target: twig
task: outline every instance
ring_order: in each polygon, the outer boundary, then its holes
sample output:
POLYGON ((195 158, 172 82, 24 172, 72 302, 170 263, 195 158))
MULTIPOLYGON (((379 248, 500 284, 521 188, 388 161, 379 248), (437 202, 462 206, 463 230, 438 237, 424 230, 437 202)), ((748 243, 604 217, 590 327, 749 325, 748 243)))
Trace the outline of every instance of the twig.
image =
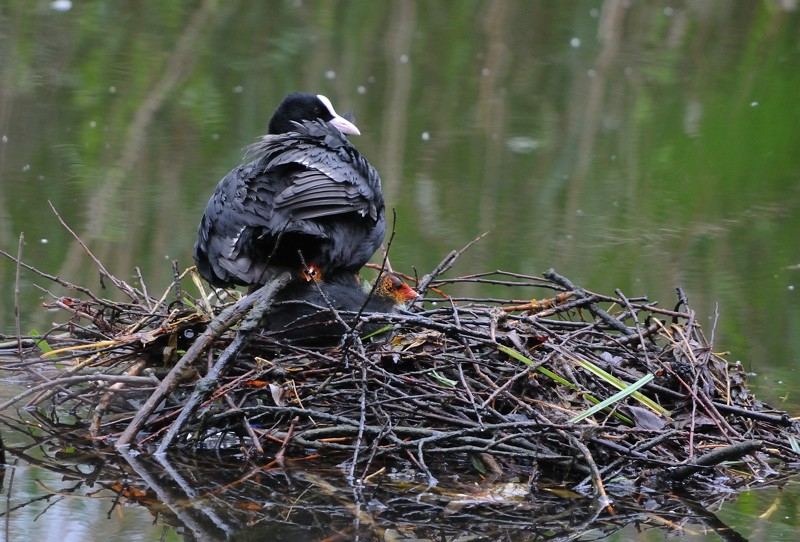
POLYGON ((591 476, 596 493, 599 497, 599 501, 612 512, 611 503, 604 486, 600 472, 594 459, 590 451, 586 445, 573 435, 569 435, 568 439, 571 445, 578 449, 583 456, 591 473, 591 476))
POLYGON ((192 363, 227 330, 242 318, 253 306, 260 296, 256 295, 260 290, 244 297, 221 312, 214 320, 210 322, 206 330, 191 346, 176 364, 154 392, 148 399, 122 434, 116 444, 118 448, 128 446, 135 435, 139 432, 146 418, 150 416, 160 401, 176 386, 185 367, 192 363))
POLYGON ((183 303, 182 299, 181 278, 181 274, 179 269, 177 260, 172 260, 173 278, 173 285, 175 300, 177 303, 181 304, 183 303))
POLYGON ((763 442, 759 440, 746 440, 725 447, 719 448, 699 457, 692 463, 685 465, 681 465, 666 473, 667 478, 674 481, 680 481, 705 468, 709 468, 717 465, 725 461, 736 461, 759 450, 763 447, 763 442))
MULTIPOLYGON (((629 328, 623 323, 598 307, 591 299, 587 305, 588 310, 605 322, 611 327, 627 335, 634 335, 635 331, 629 328)), ((549 279, 556 283, 561 285, 567 289, 574 291, 575 295, 582 298, 589 298, 587 294, 582 288, 578 288, 570 281, 564 277, 556 273, 554 269, 550 269, 544 273, 544 277, 549 279)))
POLYGON ((15 271, 14 310, 17 339, 18 353, 20 360, 24 359, 24 353, 22 344, 22 340, 20 320, 20 307, 19 303, 20 291, 20 264, 23 246, 24 244, 24 233, 20 231, 15 271))
POLYGON ((487 231, 465 245, 462 249, 448 253, 432 272, 423 276, 420 280, 417 286, 419 297, 413 300, 409 303, 409 307, 413 307, 417 302, 421 303, 424 296, 431 282, 451 268, 459 256, 467 250, 474 244, 479 241, 489 233, 487 231))
POLYGON ((142 273, 140 266, 135 266, 135 271, 140 284, 142 289, 143 296, 143 300, 144 304, 148 311, 152 311, 153 307, 151 303, 151 300, 148 294, 146 286, 142 273))
POLYGON ((290 444, 296 427, 299 421, 299 417, 297 416, 292 418, 290 426, 288 431, 278 452, 275 457, 275 462, 279 465, 283 466, 285 454, 287 449, 290 444))
POLYGON ((649 361, 647 358, 647 349, 645 343, 644 336, 641 329, 636 309, 633 306, 630 301, 623 293, 620 289, 616 289, 615 292, 621 301, 623 306, 628 310, 634 322, 636 331, 635 336, 638 338, 642 353, 645 358, 645 363, 649 365, 649 361))
POLYGON ((147 409, 152 411, 160 400, 177 384, 179 371, 204 350, 206 341, 200 341, 204 336, 223 332, 240 317, 244 316, 244 311, 250 309, 246 319, 239 328, 235 339, 217 360, 213 367, 195 386, 195 390, 185 404, 176 421, 172 424, 156 450, 156 454, 163 454, 186 422, 202 401, 213 388, 229 361, 236 356, 247 339, 249 333, 257 327, 263 315, 269 308, 275 295, 291 280, 291 272, 285 271, 279 274, 268 283, 238 302, 235 306, 242 305, 238 313, 224 316, 225 312, 210 323, 205 333, 192 346, 171 371, 168 376, 151 396, 128 427, 116 447, 125 446, 132 436, 134 428, 138 433, 138 425, 143 423, 144 417, 139 415, 147 409), (196 350, 196 354, 192 351, 198 343, 203 343, 196 350), (125 436, 129 437, 127 441, 122 441, 125 436))
MULTIPOLYGON (((126 384, 122 382, 118 382, 111 385, 98 402, 94 410, 94 414, 90 426, 90 431, 93 436, 99 436, 100 427, 102 419, 115 395, 115 392, 121 391, 126 384)), ((146 364, 146 360, 140 360, 126 372, 126 376, 138 376, 139 372, 145 368, 146 364)), ((154 381, 154 385, 160 384, 155 377, 151 377, 154 381)))
POLYGON ((361 487, 362 481, 357 481, 355 477, 355 472, 361 447, 363 440, 367 414, 366 396, 367 388, 367 368, 368 360, 363 356, 360 363, 361 371, 361 376, 358 382, 360 391, 358 400, 359 410, 358 431, 354 445, 351 463, 349 469, 348 477, 351 483, 357 487, 361 487))
POLYGON ((53 205, 51 201, 48 201, 49 206, 61 224, 79 244, 90 258, 93 260, 102 276, 108 277, 116 287, 134 301, 138 301, 143 297, 140 292, 133 288, 125 282, 108 272, 104 265, 100 261, 91 251, 83 241, 66 223, 53 205))
POLYGON ((41 391, 49 389, 55 386, 62 386, 79 383, 97 381, 120 382, 124 382, 132 384, 152 384, 152 381, 146 377, 135 377, 120 375, 98 374, 92 374, 88 375, 80 375, 63 377, 43 383, 27 389, 23 392, 0 404, 0 412, 8 408, 24 398, 41 391))
MULTIPOLYGON (((138 476, 146 483, 149 490, 153 491, 159 502, 169 509, 193 537, 198 540, 212 540, 220 534, 216 529, 212 529, 212 525, 229 535, 233 534, 233 529, 221 521, 203 521, 197 517, 194 508, 186 508, 186 497, 181 495, 180 499, 175 498, 175 491, 173 487, 167 488, 163 480, 164 472, 173 473, 174 470, 162 467, 158 469, 158 474, 154 475, 146 468, 142 462, 126 449, 119 450, 121 456, 138 476)), ((211 512, 208 518, 215 520, 216 512, 211 512)), ((201 504, 200 508, 205 511, 211 511, 206 506, 201 504)), ((167 462, 165 458, 158 461, 164 466, 167 462)), ((199 502, 203 499, 191 499, 199 502)))

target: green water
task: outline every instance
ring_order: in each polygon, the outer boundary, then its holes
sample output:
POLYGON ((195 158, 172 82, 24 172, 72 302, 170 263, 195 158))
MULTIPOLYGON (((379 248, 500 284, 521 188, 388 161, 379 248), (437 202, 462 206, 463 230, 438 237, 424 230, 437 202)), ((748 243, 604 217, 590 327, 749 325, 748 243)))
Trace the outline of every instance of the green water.
MULTIPOLYGON (((426 273, 448 252, 490 232, 459 259, 451 275, 498 269, 536 275, 551 267, 591 291, 649 297, 674 306, 676 286, 683 288, 717 350, 755 372, 752 382, 765 398, 797 413, 800 357, 800 11, 796 1, 634 2, 467 1, 313 1, 75 2, 64 12, 62 2, 11 0, 0 5, 0 248, 15 255, 24 231, 23 260, 43 272, 102 292, 96 265, 58 221, 48 201, 112 274, 137 285, 137 265, 151 294, 161 295, 172 281, 172 260, 189 267, 196 226, 217 181, 241 160, 242 148, 264 132, 271 111, 288 91, 305 90, 327 94, 340 112, 352 110, 363 135, 353 141, 382 175, 387 205, 398 213, 390 259, 397 270, 426 273)), ((20 330, 47 329, 65 317, 41 309, 42 301, 66 292, 28 270, 20 271, 20 330)), ((16 334, 14 262, 0 258, 0 333, 16 334)), ((508 290, 486 290, 486 294, 515 298, 508 290)))

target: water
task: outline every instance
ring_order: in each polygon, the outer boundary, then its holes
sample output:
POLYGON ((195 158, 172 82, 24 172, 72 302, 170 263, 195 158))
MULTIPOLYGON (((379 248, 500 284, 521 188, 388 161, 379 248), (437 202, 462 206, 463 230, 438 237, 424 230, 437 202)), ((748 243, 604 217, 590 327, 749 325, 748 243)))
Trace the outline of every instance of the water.
MULTIPOLYGON (((170 287, 173 260, 187 267, 200 214, 217 181, 242 158, 242 148, 264 132, 270 112, 289 90, 309 90, 329 96, 339 112, 352 110, 363 135, 353 141, 382 175, 388 206, 397 212, 390 258, 395 269, 428 273, 443 256, 489 231, 488 235, 459 258, 452 275, 498 269, 536 275, 551 267, 591 291, 646 295, 668 307, 676 302, 675 287, 683 288, 717 349, 756 373, 752 381, 764 398, 796 413, 800 348, 800 211, 800 50, 798 2, 727 1, 664 6, 620 1, 559 3, 545 2, 272 2, 253 5, 204 0, 193 6, 145 2, 133 6, 106 2, 11 2, 0 8, 0 246, 14 256, 24 231, 23 260, 40 271, 101 292, 97 266, 59 222, 48 201, 111 274, 138 285, 137 266, 150 292, 159 294, 170 287)), ((23 268, 19 285, 20 331, 45 330, 66 317, 42 310, 41 303, 68 291, 23 268)), ((16 335, 15 303, 16 265, 4 257, 0 261, 0 333, 16 335)), ((514 293, 489 290, 481 294, 509 297, 514 293)), ((105 518, 99 508, 86 515, 105 518)), ((466 285, 458 294, 475 295, 466 285)))

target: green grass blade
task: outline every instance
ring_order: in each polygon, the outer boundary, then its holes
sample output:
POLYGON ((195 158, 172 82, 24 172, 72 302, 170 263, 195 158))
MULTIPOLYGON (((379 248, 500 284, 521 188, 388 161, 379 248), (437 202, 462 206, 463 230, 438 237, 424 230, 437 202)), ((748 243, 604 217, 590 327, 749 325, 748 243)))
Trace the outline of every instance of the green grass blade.
MULTIPOLYGON (((579 391, 575 385, 549 370, 543 367, 539 366, 534 368, 539 372, 559 383, 574 390, 579 391)), ((511 348, 502 345, 498 345, 498 348, 503 352, 517 360, 520 361, 529 366, 534 366, 535 362, 522 354, 511 348)))
POLYGON ((626 387, 617 393, 603 401, 597 404, 580 414, 571 419, 566 422, 572 424, 577 423, 609 407, 613 404, 620 401, 636 392, 641 387, 653 380, 654 376, 651 374, 647 374, 631 385, 626 387))
MULTIPOLYGON (((587 360, 575 359, 576 362, 589 371, 620 390, 624 390, 628 388, 627 384, 587 360)), ((635 392, 631 396, 647 407, 651 409, 661 416, 669 416, 670 412, 656 402, 639 392, 635 392)))

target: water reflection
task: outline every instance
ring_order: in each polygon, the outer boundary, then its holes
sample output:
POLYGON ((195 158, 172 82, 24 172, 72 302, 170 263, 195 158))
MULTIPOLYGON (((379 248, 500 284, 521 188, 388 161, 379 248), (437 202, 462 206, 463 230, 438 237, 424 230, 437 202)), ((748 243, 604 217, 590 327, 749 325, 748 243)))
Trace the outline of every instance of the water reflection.
MULTIPOLYGON (((696 540, 699 532, 716 533, 716 539, 745 540, 736 531, 754 528, 751 518, 711 512, 724 502, 724 496, 696 503, 675 493, 638 495, 635 487, 612 483, 607 486, 615 501, 613 510, 566 490, 540 482, 531 487, 528 483, 453 476, 438 486, 429 486, 410 464, 387 465, 356 486, 346 480, 346 467, 320 464, 313 459, 289 461, 286 465, 252 463, 239 458, 163 457, 158 459, 132 454, 117 455, 102 451, 54 449, 44 455, 15 448, 10 451, 18 465, 9 471, 16 481, 6 481, 10 504, 4 513, 10 522, 12 539, 32 517, 39 517, 30 534, 39 540, 101 540, 105 539, 148 540, 179 535, 184 540, 342 540, 401 539, 432 540, 477 537, 482 540, 520 540, 543 536, 549 540, 571 540, 578 536, 595 538, 620 531, 625 539, 646 539, 642 533, 665 529, 696 540), (91 523, 76 524, 70 517, 96 517, 91 523), (39 479, 36 490, 25 486, 39 479), (59 529, 63 537, 51 536, 59 529), (30 468, 22 460, 39 466, 30 468)), ((758 511, 771 506, 788 507, 797 497, 796 485, 785 488, 780 503, 761 502, 758 511)), ((755 526, 767 535, 784 532, 787 527, 758 522, 755 526)))
MULTIPOLYGON (((800 86, 799 15, 796 1, 688 3, 668 6, 612 0, 575 3, 450 1, 446 2, 290 1, 250 4, 204 0, 193 4, 149 2, 132 5, 91 0, 78 2, 14 2, 0 11, 0 248, 15 255, 20 231, 26 232, 22 258, 39 270, 100 291, 97 268, 48 208, 48 199, 111 272, 135 283, 137 266, 150 291, 164 291, 171 280, 171 259, 187 265, 199 216, 215 183, 241 158, 241 149, 263 132, 271 110, 287 91, 301 89, 326 93, 344 110, 354 110, 365 135, 355 143, 383 175, 385 192, 398 217, 391 261, 401 270, 427 272, 450 250, 462 247, 486 231, 492 232, 458 262, 457 275, 496 269, 537 274, 552 266, 597 292, 625 291, 671 301, 675 286, 683 287, 719 346, 758 374, 765 397, 776 404, 784 392, 773 384, 798 379, 795 369, 800 358, 797 233, 800 229, 800 194, 797 90, 800 86)), ((51 328, 52 315, 39 308, 49 282, 22 268, 19 299, 21 332, 51 328)), ((0 257, 1 333, 15 334, 16 265, 0 257)), ((478 295, 474 286, 461 295, 478 295)))

